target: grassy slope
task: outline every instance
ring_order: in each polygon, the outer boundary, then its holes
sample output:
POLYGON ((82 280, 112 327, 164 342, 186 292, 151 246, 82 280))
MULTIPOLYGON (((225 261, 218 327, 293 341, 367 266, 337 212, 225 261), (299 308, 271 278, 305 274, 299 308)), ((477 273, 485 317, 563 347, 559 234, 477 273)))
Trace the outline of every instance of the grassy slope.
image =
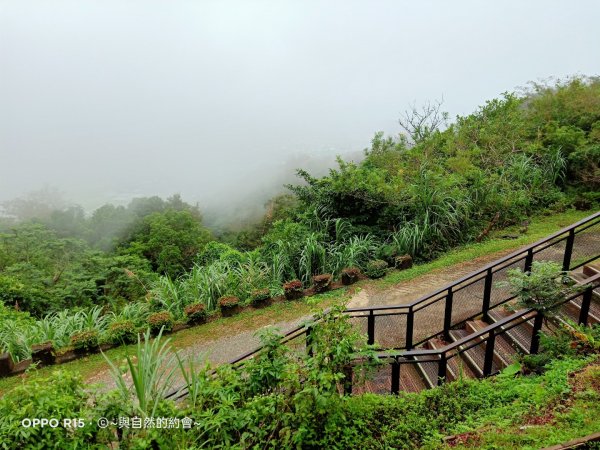
POLYGON ((342 448, 349 448, 355 445, 360 448, 410 448, 435 449, 446 448, 509 449, 537 449, 583 437, 600 430, 600 366, 597 355, 582 359, 554 360, 549 371, 540 376, 520 376, 515 378, 511 375, 483 380, 470 380, 448 384, 443 387, 419 393, 396 396, 380 396, 368 394, 351 398, 346 403, 346 415, 350 418, 353 430, 349 442, 342 441, 342 448))
POLYGON ((447 267, 479 257, 493 253, 516 249, 522 246, 530 244, 591 215, 594 211, 581 211, 569 210, 564 212, 545 216, 540 216, 533 218, 525 234, 519 234, 520 225, 492 232, 489 238, 482 242, 463 245, 448 252, 431 262, 415 266, 410 270, 394 272, 382 279, 375 282, 375 286, 384 287, 417 277, 433 270, 447 267), (500 237, 509 234, 519 235, 517 239, 507 239, 500 237))
MULTIPOLYGON (((205 343, 211 342, 217 339, 235 335, 244 331, 261 328, 267 325, 281 321, 291 320, 311 313, 315 307, 327 307, 335 301, 347 297, 348 289, 342 289, 301 301, 277 303, 267 308, 245 311, 235 317, 222 318, 204 325, 186 329, 170 335, 171 343, 175 349, 185 348, 193 344, 205 343)), ((59 368, 80 373, 85 380, 101 370, 108 369, 108 365, 101 354, 95 354, 58 366, 45 367, 31 371, 25 375, 0 379, 0 395, 20 384, 23 378, 45 378, 54 370, 59 368)), ((126 355, 135 353, 136 343, 108 350, 104 354, 113 361, 123 361, 126 355)))
MULTIPOLYGON (((527 233, 516 239, 503 239, 499 236, 515 231, 506 229, 491 235, 489 239, 481 243, 462 246, 447 253, 432 262, 416 265, 411 269, 399 272, 394 270, 384 278, 376 281, 362 281, 359 286, 367 284, 373 287, 383 289, 400 282, 410 280, 437 269, 448 267, 487 254, 514 249, 540 239, 591 214, 590 210, 586 212, 570 210, 562 213, 537 217, 532 220, 527 233)), ((306 301, 289 303, 279 303, 267 308, 245 312, 236 317, 220 319, 205 325, 181 331, 171 336, 173 345, 177 348, 183 348, 194 343, 210 342, 216 339, 233 335, 243 331, 256 329, 274 322, 290 320, 309 314, 313 308, 312 304, 325 307, 338 300, 347 298, 348 291, 344 289, 314 297, 310 302, 306 301)), ((88 378, 98 371, 106 369, 107 365, 102 355, 97 354, 59 366, 70 371, 79 372, 84 378, 88 378)), ((132 352, 134 346, 125 346, 107 351, 106 355, 113 361, 122 361, 128 352, 132 352)), ((0 378, 0 395, 21 383, 22 377, 0 378)), ((48 367, 32 371, 24 377, 45 377, 56 367, 48 367)))
POLYGON ((464 441, 447 448, 464 448, 495 449, 499 448, 530 449, 536 449, 564 443, 577 438, 581 438, 600 431, 600 367, 597 362, 577 373, 573 373, 569 381, 569 392, 533 413, 506 426, 497 426, 498 422, 503 417, 491 417, 480 427, 464 435, 464 441))

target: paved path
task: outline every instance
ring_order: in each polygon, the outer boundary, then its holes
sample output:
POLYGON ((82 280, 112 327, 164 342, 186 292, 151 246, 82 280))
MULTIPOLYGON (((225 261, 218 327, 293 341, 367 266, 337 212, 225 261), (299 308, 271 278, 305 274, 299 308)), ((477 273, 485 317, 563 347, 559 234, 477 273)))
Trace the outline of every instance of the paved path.
POLYGON ((432 292, 492 262, 515 251, 511 249, 490 254, 461 263, 450 267, 434 270, 426 274, 405 282, 403 282, 384 290, 376 291, 368 287, 359 293, 350 300, 348 307, 382 306, 404 304, 411 302, 430 292, 432 292))

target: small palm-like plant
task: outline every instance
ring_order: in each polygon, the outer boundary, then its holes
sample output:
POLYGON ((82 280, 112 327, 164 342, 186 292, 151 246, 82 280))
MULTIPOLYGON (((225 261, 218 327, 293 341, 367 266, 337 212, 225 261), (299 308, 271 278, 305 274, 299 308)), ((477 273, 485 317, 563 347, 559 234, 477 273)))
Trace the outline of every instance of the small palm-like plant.
POLYGON ((6 352, 10 353, 14 362, 18 362, 31 357, 31 346, 34 342, 34 335, 28 331, 30 329, 20 329, 17 322, 8 321, 2 324, 2 330, 0 330, 0 353, 6 352))
POLYGON ((301 277, 304 282, 308 282, 311 276, 324 271, 325 270, 326 250, 319 240, 316 233, 312 233, 307 239, 302 250, 300 258, 300 271, 301 277))
POLYGON ((102 332, 106 330, 111 320, 112 315, 104 315, 101 306, 96 306, 88 310, 84 310, 79 312, 78 321, 79 326, 84 330, 88 329, 89 330, 93 329, 99 332, 102 332))
POLYGON ((199 365, 204 357, 202 356, 195 358, 190 357, 185 360, 183 360, 176 354, 177 361, 180 372, 185 382, 184 388, 187 389, 187 395, 186 399, 189 406, 193 408, 199 403, 202 394, 202 390, 205 385, 209 384, 212 380, 209 364, 207 360, 202 368, 199 365))
POLYGON ((534 309, 547 315, 553 311, 568 297, 581 290, 582 286, 573 286, 571 281, 559 264, 551 261, 533 261, 530 272, 525 272, 520 269, 508 270, 508 281, 498 283, 498 287, 508 287, 512 295, 516 296, 521 307, 534 309))
POLYGON ((345 267, 354 267, 365 268, 368 261, 372 259, 378 249, 378 245, 373 236, 368 234, 363 236, 354 236, 343 242, 331 245, 327 253, 328 259, 327 263, 328 270, 337 277, 345 267))

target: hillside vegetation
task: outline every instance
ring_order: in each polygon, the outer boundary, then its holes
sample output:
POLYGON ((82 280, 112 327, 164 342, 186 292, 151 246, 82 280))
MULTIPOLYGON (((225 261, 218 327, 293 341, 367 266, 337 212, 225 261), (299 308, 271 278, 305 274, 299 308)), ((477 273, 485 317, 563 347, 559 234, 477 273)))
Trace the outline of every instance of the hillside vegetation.
POLYGON ((370 448, 438 448, 458 445, 477 448, 539 448, 596 432, 600 424, 600 374, 598 363, 600 327, 566 329, 559 335, 545 338, 546 364, 537 365, 536 374, 525 375, 520 363, 513 364, 497 377, 484 380, 462 379, 418 394, 345 396, 340 393, 345 377, 344 367, 357 356, 362 363, 354 366, 354 383, 368 376, 375 363, 372 352, 353 330, 348 318, 339 306, 314 325, 310 353, 292 351, 281 344, 278 335, 267 329, 262 335, 264 347, 259 355, 236 370, 226 364, 213 372, 196 364, 193 359, 176 362, 167 341, 146 339, 126 361, 134 384, 130 389, 120 367, 113 363, 113 374, 119 389, 109 393, 102 393, 85 386, 77 374, 57 370, 50 378, 23 384, 0 399, 0 448, 151 448, 174 449, 219 448, 370 448), (177 371, 184 377, 187 396, 180 402, 163 399, 177 371), (31 417, 54 418, 60 422, 58 427, 23 428, 22 421, 31 417), (83 422, 76 427, 66 426, 62 420, 76 417, 83 422))
POLYGON ((489 229, 518 224, 535 214, 574 208, 596 208, 600 195, 600 80, 576 77, 552 86, 535 85, 525 94, 506 94, 442 129, 437 108, 415 111, 402 122, 407 133, 394 138, 376 134, 361 163, 343 161, 326 176, 318 179, 299 169, 302 184, 289 187, 292 193, 274 198, 260 225, 220 240, 204 227, 199 209, 182 201, 177 195, 165 201, 156 197, 135 200, 127 207, 103 206, 87 218, 79 208, 64 208, 37 214, 30 201, 16 201, 4 206, 13 219, 3 224, 0 239, 0 349, 11 353, 16 361, 28 358, 33 344, 50 341, 59 349, 73 344, 72 336, 91 331, 98 340, 109 339, 115 329, 128 331, 120 336, 126 339, 160 319, 169 326, 189 319, 186 306, 207 314, 216 313, 221 297, 237 297, 242 305, 251 302, 262 288, 270 296, 283 294, 282 284, 296 279, 307 288, 316 274, 330 274, 337 279, 344 268, 356 267, 377 277, 382 265, 393 265, 395 256, 409 254, 418 261, 427 261, 458 245, 484 239, 489 229))

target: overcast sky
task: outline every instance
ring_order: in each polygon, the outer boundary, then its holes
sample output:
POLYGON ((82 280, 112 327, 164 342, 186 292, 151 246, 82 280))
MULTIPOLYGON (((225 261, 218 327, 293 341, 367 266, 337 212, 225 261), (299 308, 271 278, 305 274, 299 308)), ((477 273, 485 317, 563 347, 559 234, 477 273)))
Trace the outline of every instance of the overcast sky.
POLYGON ((268 190, 274 174, 294 165, 316 165, 332 154, 362 151, 377 130, 395 134, 400 131, 397 120, 408 105, 444 97, 444 109, 452 115, 469 113, 486 100, 523 85, 530 80, 573 74, 596 75, 600 73, 600 2, 596 1, 356 1, 224 1, 0 0, 0 202, 46 185, 60 188, 70 200, 92 207, 106 201, 123 201, 132 196, 181 193, 185 199, 210 206, 216 201, 231 202, 252 192, 268 190))

